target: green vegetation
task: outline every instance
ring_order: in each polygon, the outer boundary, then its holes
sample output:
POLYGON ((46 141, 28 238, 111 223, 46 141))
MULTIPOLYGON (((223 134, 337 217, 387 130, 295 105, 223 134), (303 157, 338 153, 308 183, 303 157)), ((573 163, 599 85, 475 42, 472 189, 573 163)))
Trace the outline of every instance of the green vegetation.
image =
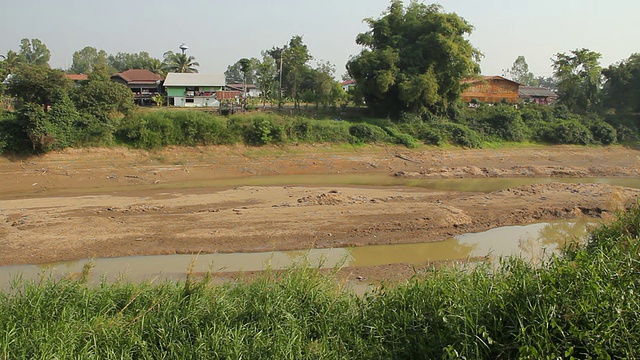
POLYGON ((471 34, 473 27, 461 17, 452 13, 445 13, 440 5, 430 5, 414 2, 405 7, 402 1, 392 0, 387 12, 379 19, 366 19, 371 31, 357 35, 356 42, 363 47, 363 51, 348 62, 347 67, 349 73, 356 81, 368 106, 379 116, 397 118, 404 111, 419 115, 431 114, 444 115, 450 114, 460 97, 463 79, 474 76, 479 73, 479 64, 480 53, 464 36, 471 34))
POLYGON ((610 225, 603 225, 592 231, 586 244, 572 244, 563 255, 536 266, 519 259, 505 259, 496 267, 486 264, 430 269, 396 286, 382 286, 361 298, 342 288, 335 276, 302 266, 288 271, 273 273, 221 285, 213 285, 208 277, 197 279, 190 275, 185 282, 155 284, 107 283, 88 285, 82 278, 28 282, 15 281, 12 290, 0 294, 0 358, 94 358, 104 359, 151 358, 351 359, 462 358, 486 359, 505 358, 637 358, 640 347, 640 281, 640 204, 636 204, 610 225))
MULTIPOLYGON (((10 50, 0 58, 0 101, 6 111, 0 114, 0 153, 40 153, 70 147, 123 145, 149 149, 170 145, 190 146, 243 143, 253 145, 321 142, 347 144, 382 143, 400 144, 412 148, 425 144, 439 146, 450 144, 470 148, 511 143, 532 143, 602 145, 637 142, 640 137, 640 116, 637 98, 640 93, 640 54, 633 54, 627 59, 603 69, 599 63, 602 54, 584 48, 557 54, 552 58, 553 78, 540 78, 530 72, 524 56, 519 56, 504 75, 524 84, 551 86, 560 99, 556 105, 543 107, 528 103, 465 104, 459 99, 467 79, 478 74, 481 53, 466 39, 473 29, 472 25, 454 13, 446 13, 440 5, 391 0, 388 9, 378 18, 365 19, 370 31, 357 35, 356 42, 364 48, 347 63, 348 77, 357 80, 347 94, 335 79, 335 65, 319 60, 314 67, 310 63, 314 58, 301 36, 293 36, 288 43, 261 52, 262 58, 242 58, 226 69, 227 82, 258 85, 261 98, 249 98, 238 104, 244 110, 257 110, 260 102, 264 111, 223 117, 192 109, 190 113, 170 111, 134 111, 132 91, 109 80, 112 73, 133 68, 147 69, 163 76, 167 72, 197 72, 198 61, 183 53, 165 52, 163 61, 153 58, 146 52, 109 54, 89 46, 73 53, 73 63, 66 73, 88 72, 89 80, 74 84, 64 76, 66 72, 48 67, 50 52, 39 39, 23 39, 18 52, 10 50), (267 103, 279 106, 277 111, 265 108, 267 103)), ((160 94, 153 98, 159 108, 167 100, 160 94)))
POLYGON ((312 143, 357 144, 385 143, 402 145, 411 148, 427 145, 441 146, 448 144, 470 148, 479 148, 487 144, 523 142, 534 143, 594 145, 607 145, 619 142, 638 141, 637 117, 631 116, 612 116, 605 118, 595 115, 580 115, 569 112, 564 106, 546 107, 530 104, 518 110, 506 104, 482 105, 474 109, 462 109, 456 121, 441 117, 434 117, 425 121, 421 117, 405 113, 398 121, 367 117, 353 111, 348 119, 329 118, 327 114, 314 119, 312 111, 297 111, 298 115, 285 115, 277 111, 264 111, 223 116, 197 110, 160 109, 131 111, 127 98, 129 94, 126 89, 115 87, 111 92, 106 90, 116 84, 91 81, 86 85, 73 91, 71 97, 63 96, 45 111, 41 105, 26 103, 16 112, 0 112, 0 151, 24 153, 32 152, 39 153, 75 146, 105 146, 122 145, 145 149, 155 149, 170 145, 185 146, 243 144, 252 145, 312 143), (91 91, 101 88, 105 90, 97 90, 96 96, 91 96, 91 91))

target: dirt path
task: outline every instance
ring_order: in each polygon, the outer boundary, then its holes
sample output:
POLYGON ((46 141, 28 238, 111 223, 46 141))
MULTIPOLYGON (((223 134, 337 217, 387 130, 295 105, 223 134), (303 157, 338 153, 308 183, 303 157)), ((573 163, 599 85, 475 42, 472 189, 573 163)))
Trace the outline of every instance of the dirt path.
POLYGON ((345 185, 304 186, 282 183, 261 186, 275 182, 273 175, 305 175, 299 179, 328 174, 365 174, 398 178, 579 177, 640 177, 640 151, 623 147, 592 148, 567 146, 488 150, 445 150, 434 148, 413 150, 397 147, 342 148, 318 146, 289 146, 285 148, 218 147, 175 149, 151 152, 122 149, 93 149, 71 150, 28 159, 0 158, 0 265, 40 263, 93 257, 210 252, 244 252, 435 241, 457 234, 486 230, 494 227, 581 216, 606 217, 618 208, 640 197, 638 190, 601 184, 567 184, 554 182, 485 193, 436 191, 413 187, 345 185))

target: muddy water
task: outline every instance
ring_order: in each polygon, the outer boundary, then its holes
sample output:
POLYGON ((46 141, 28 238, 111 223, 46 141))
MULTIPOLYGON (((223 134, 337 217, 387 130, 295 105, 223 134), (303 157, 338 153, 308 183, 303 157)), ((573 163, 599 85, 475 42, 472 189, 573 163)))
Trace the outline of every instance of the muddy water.
POLYGON ((567 239, 583 239, 586 235, 587 224, 579 222, 552 222, 499 228, 480 233, 467 234, 439 242, 393 245, 366 246, 353 248, 315 249, 307 251, 287 251, 283 252, 183 255, 148 256, 98 259, 36 265, 10 266, 0 267, 0 288, 8 289, 11 280, 18 276, 30 280, 36 280, 44 276, 57 278, 64 275, 81 273, 84 266, 92 264, 91 277, 92 281, 98 281, 102 278, 112 281, 122 278, 133 281, 153 279, 183 279, 187 270, 191 268, 195 272, 230 272, 288 268, 297 264, 321 267, 347 266, 356 267, 403 263, 409 263, 417 266, 437 261, 466 259, 487 256, 494 259, 504 256, 516 255, 535 262, 557 251, 567 239))
MULTIPOLYGON (((447 191, 488 192, 509 188, 533 184, 557 182, 566 183, 599 183, 640 189, 640 178, 470 178, 448 179, 408 179, 386 175, 374 174, 334 174, 330 175, 286 175, 245 177, 208 180, 197 180, 163 183, 127 185, 102 186, 98 188, 92 187, 88 188, 80 187, 65 189, 47 189, 46 196, 57 196, 108 193, 158 189, 230 188, 242 186, 382 186, 402 186, 447 191)), ((36 189, 31 193, 22 193, 19 197, 43 196, 41 190, 36 189)), ((2 197, 11 198, 16 197, 15 195, 2 194, 2 197)))
POLYGON ((409 179, 377 174, 335 174, 333 175, 296 175, 266 176, 211 180, 182 182, 178 184, 165 184, 165 188, 224 187, 251 186, 318 185, 347 185, 370 186, 399 186, 416 187, 428 189, 452 191, 488 192, 525 185, 556 182, 567 183, 599 183, 640 189, 640 179, 636 178, 471 178, 449 179, 409 179))

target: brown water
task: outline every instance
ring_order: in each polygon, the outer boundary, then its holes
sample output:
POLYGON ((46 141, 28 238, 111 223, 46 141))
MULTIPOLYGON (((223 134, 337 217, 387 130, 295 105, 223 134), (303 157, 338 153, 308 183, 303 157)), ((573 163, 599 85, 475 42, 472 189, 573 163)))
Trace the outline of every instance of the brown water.
MULTIPOLYGON (((47 189, 47 196, 57 196, 74 195, 90 193, 94 194, 156 189, 230 188, 242 186, 337 186, 397 186, 414 187, 434 190, 476 192, 489 192, 509 188, 533 184, 557 182, 564 183, 599 183, 640 189, 640 178, 471 178, 449 179, 408 179, 386 175, 376 174, 332 174, 330 175, 285 175, 263 176, 251 176, 236 178, 229 178, 210 180, 199 180, 183 181, 175 183, 160 183, 156 184, 104 186, 97 188, 76 187, 69 189, 47 189)), ((41 190, 35 190, 31 193, 23 193, 19 197, 41 196, 41 190)), ((9 198, 16 197, 4 194, 3 196, 9 198)))
POLYGON ((218 254, 146 256, 96 259, 37 265, 5 266, 0 268, 0 288, 8 289, 11 280, 19 276, 26 280, 36 280, 43 276, 59 277, 64 275, 81 273, 84 266, 90 263, 94 266, 91 273, 91 279, 96 282, 103 278, 110 281, 122 278, 133 281, 153 279, 183 279, 191 264, 194 272, 221 272, 254 271, 269 269, 283 269, 298 265, 322 267, 348 266, 357 267, 403 263, 408 263, 418 266, 437 261, 450 260, 457 260, 487 256, 492 259, 514 255, 536 262, 558 251, 567 239, 583 239, 586 235, 587 223, 567 221, 498 228, 479 233, 461 235, 444 241, 412 244, 367 246, 352 248, 314 249, 307 251, 296 251, 218 254))
POLYGON ((158 184, 154 188, 212 188, 248 186, 339 185, 378 186, 402 186, 451 191, 487 192, 519 186, 543 183, 559 182, 564 183, 600 183, 640 189, 640 179, 636 178, 472 178, 450 179, 409 179, 377 174, 333 174, 331 175, 283 175, 250 177, 210 180, 188 181, 172 184, 158 184))

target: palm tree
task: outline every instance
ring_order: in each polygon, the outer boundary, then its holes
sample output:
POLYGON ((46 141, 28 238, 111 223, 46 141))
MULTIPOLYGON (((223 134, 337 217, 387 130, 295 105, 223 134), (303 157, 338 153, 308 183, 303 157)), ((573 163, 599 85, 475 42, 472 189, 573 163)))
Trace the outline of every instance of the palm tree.
POLYGON ((2 63, 7 70, 10 71, 15 67, 19 65, 23 60, 18 53, 14 52, 16 51, 9 50, 6 55, 0 55, 3 59, 2 63))
POLYGON ((158 75, 163 78, 167 77, 166 76, 166 70, 167 66, 163 62, 158 59, 153 58, 149 60, 145 67, 148 70, 158 75))
POLYGON ((195 67, 199 66, 199 63, 194 61, 196 59, 192 56, 188 56, 184 54, 173 53, 172 51, 169 51, 164 54, 164 59, 166 66, 167 72, 184 73, 197 73, 198 71, 195 67))

